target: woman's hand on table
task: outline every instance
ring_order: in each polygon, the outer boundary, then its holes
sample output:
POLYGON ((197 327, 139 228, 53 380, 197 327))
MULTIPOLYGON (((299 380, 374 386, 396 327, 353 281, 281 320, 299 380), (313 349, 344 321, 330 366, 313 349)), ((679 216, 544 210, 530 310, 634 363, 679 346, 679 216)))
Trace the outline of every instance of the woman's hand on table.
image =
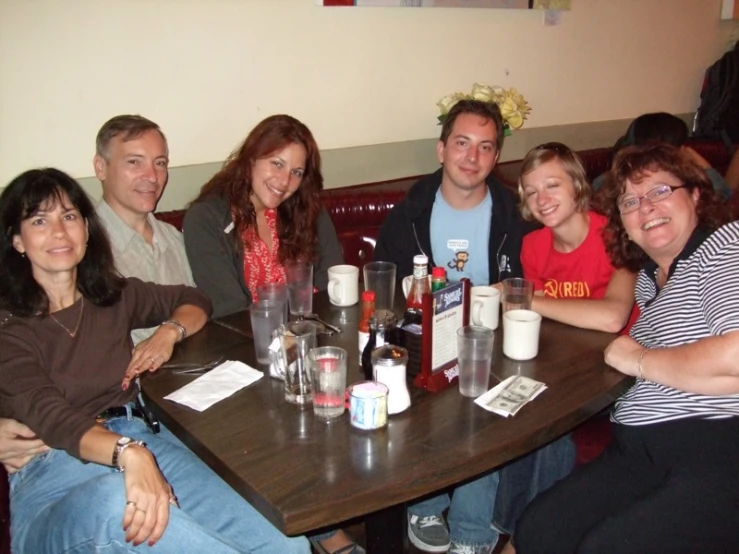
POLYGON ((125 373, 122 385, 123 390, 127 389, 131 381, 140 374, 147 371, 155 371, 171 358, 175 343, 182 337, 177 328, 171 325, 161 325, 149 338, 142 341, 135 346, 132 353, 132 358, 125 373))
POLYGON ((638 364, 640 355, 645 349, 642 345, 630 337, 624 335, 617 338, 608 345, 604 352, 605 362, 615 369, 626 375, 635 376, 638 374, 638 364))
POLYGON ((126 541, 138 545, 147 541, 150 547, 157 542, 163 534, 169 521, 169 514, 170 504, 177 507, 177 502, 171 487, 158 468, 154 457, 150 451, 143 447, 131 446, 123 451, 121 455, 121 464, 124 469, 124 478, 127 502, 124 510, 123 527, 126 532, 126 541))

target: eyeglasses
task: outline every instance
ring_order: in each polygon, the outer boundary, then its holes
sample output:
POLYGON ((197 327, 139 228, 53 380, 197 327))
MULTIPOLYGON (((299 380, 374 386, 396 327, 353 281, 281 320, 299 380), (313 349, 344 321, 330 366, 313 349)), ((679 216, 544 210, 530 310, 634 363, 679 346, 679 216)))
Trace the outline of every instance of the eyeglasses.
POLYGON ((662 184, 650 190, 644 195, 640 197, 632 197, 619 202, 617 203, 620 214, 624 215, 638 210, 643 200, 646 199, 650 201, 650 203, 657 203, 664 200, 670 196, 675 189, 684 188, 681 186, 671 186, 666 184, 662 184))

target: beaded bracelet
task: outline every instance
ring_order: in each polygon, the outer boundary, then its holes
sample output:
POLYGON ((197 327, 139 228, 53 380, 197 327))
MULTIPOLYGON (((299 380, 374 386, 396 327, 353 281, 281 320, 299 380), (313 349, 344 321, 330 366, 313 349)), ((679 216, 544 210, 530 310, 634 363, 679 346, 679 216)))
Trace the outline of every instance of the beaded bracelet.
POLYGON ((172 319, 161 322, 161 325, 169 324, 175 326, 179 331, 181 336, 177 342, 180 342, 185 339, 187 335, 187 330, 179 321, 172 319))
POLYGON ((646 348, 641 351, 641 352, 638 358, 637 363, 638 375, 640 379, 645 380, 642 363, 645 355, 649 350, 650 349, 646 348))

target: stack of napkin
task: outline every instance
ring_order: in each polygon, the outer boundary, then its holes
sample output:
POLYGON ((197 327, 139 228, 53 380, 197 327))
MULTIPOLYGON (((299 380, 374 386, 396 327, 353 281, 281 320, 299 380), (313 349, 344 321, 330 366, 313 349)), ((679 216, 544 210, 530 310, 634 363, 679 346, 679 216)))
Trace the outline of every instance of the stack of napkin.
POLYGON ((187 406, 198 411, 203 411, 214 404, 262 378, 264 373, 238 361, 226 361, 216 367, 192 382, 168 395, 164 398, 187 406))

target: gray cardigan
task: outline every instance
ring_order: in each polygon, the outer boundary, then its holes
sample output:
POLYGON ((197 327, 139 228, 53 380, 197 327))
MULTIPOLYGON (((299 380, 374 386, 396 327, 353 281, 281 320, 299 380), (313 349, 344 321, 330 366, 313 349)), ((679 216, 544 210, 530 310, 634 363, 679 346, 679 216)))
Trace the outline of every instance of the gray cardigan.
MULTIPOLYGON (((232 219, 227 200, 219 196, 191 205, 185 215, 183 229, 186 250, 196 285, 209 296, 213 304, 213 317, 219 317, 248 309, 251 303, 251 295, 244 281, 243 270, 243 251, 240 243, 233 230, 232 219)), ((342 252, 334 226, 326 210, 322 208, 318 220, 318 257, 314 267, 314 285, 320 290, 326 290, 328 282, 327 269, 332 266, 343 263, 342 252)))

